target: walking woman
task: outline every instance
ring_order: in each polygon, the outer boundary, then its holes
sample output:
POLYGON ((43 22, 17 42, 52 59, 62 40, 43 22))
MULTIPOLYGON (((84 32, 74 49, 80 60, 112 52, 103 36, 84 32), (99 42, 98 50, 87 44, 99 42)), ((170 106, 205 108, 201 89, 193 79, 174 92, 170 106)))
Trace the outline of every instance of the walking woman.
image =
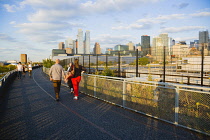
POLYGON ((81 73, 85 71, 83 67, 80 65, 79 66, 79 61, 80 60, 76 59, 74 61, 74 74, 73 78, 71 78, 73 86, 74 92, 74 98, 72 99, 77 100, 78 100, 79 92, 79 84, 81 80, 81 73))
POLYGON ((74 74, 74 66, 72 62, 71 63, 70 61, 69 66, 67 70, 67 75, 65 79, 65 80, 67 83, 70 89, 70 93, 73 93, 73 87, 72 80, 71 80, 74 74))

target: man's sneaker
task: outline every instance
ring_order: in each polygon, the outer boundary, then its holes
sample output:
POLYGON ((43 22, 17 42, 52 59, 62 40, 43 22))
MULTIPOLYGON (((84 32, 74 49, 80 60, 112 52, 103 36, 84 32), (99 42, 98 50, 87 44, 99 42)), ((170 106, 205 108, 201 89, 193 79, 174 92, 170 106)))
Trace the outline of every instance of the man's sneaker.
POLYGON ((74 98, 74 100, 78 100, 78 96, 74 96, 73 100, 74 98))
POLYGON ((59 95, 60 94, 56 93, 56 101, 59 101, 59 95))

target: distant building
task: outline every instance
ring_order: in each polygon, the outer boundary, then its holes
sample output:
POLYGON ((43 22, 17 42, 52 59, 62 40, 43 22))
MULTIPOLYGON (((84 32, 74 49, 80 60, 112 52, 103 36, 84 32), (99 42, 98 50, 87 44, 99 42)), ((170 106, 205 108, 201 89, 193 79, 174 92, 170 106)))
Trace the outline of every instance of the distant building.
POLYGON ((64 42, 60 42, 58 46, 58 50, 59 49, 63 50, 64 48, 64 42))
POLYGON ((106 51, 113 51, 113 48, 107 48, 106 51))
POLYGON ((69 48, 73 49, 73 40, 70 38, 68 38, 65 42, 65 48, 69 48))
POLYGON ((84 44, 85 50, 85 54, 90 54, 90 31, 86 31, 85 36, 84 44))
POLYGON ((164 57, 164 51, 165 53, 165 58, 167 59, 171 58, 169 56, 170 52, 169 54, 169 49, 171 45, 170 42, 171 38, 169 38, 167 33, 163 33, 165 34, 161 34, 157 37, 154 37, 153 40, 151 51, 152 56, 154 60, 162 62, 164 57))
POLYGON ((175 45, 175 41, 176 40, 172 39, 172 43, 171 44, 172 46, 175 45))
POLYGON ((98 42, 96 42, 93 49, 94 54, 101 54, 101 50, 100 45, 98 42))
POLYGON ((114 48, 115 51, 129 51, 129 46, 127 45, 116 45, 114 48))
POLYGON ((147 54, 151 54, 150 49, 150 36, 146 35, 142 35, 141 38, 141 50, 143 54, 143 56, 146 56, 147 54))
POLYGON ((20 62, 24 64, 27 64, 27 54, 21 54, 20 57, 20 62))
POLYGON ((137 44, 136 45, 135 51, 137 48, 139 52, 140 50, 141 52, 141 44, 139 43, 137 44))
POLYGON ((209 35, 208 31, 200 31, 199 34, 199 50, 201 51, 202 50, 202 46, 204 46, 204 55, 210 55, 210 48, 209 39, 209 35))
POLYGON ((172 55, 173 53, 174 57, 179 58, 186 57, 189 53, 190 50, 188 45, 186 45, 186 43, 181 42, 179 43, 178 43, 172 46, 172 55))
POLYGON ((52 52, 52 58, 55 56, 62 56, 60 55, 64 56, 67 56, 66 50, 58 49, 53 49, 52 52))
POLYGON ((73 54, 73 49, 71 48, 65 48, 67 54, 73 54))
MULTIPOLYGON (((183 57, 181 63, 182 64, 178 64, 179 69, 186 71, 195 71, 200 72, 201 70, 201 65, 202 57, 200 56, 195 56, 193 57, 183 57)), ((203 68, 204 72, 209 72, 210 68, 210 56, 205 56, 203 61, 204 61, 205 66, 203 68)))
POLYGON ((82 29, 78 29, 77 41, 78 45, 77 43, 78 47, 77 48, 77 53, 80 54, 84 54, 84 50, 83 37, 83 33, 82 29))
POLYGON ((130 51, 134 51, 135 48, 134 43, 133 44, 131 40, 127 45, 128 45, 129 52, 130 51))

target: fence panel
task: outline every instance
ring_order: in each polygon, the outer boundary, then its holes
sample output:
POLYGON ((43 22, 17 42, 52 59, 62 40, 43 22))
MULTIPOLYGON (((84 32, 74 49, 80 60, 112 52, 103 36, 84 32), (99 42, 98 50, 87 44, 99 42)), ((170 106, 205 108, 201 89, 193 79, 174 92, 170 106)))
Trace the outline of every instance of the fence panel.
POLYGON ((208 133, 210 133, 210 93, 208 92, 201 91, 197 90, 192 90, 180 89, 179 100, 179 124, 192 128, 208 133))

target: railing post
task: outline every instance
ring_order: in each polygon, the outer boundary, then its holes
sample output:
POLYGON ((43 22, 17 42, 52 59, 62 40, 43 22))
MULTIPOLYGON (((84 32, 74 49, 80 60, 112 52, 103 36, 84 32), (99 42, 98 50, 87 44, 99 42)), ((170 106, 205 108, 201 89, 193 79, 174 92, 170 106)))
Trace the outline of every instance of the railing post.
POLYGON ((188 80, 187 85, 190 85, 190 76, 187 76, 187 80, 188 78, 187 82, 188 80))
POLYGON ((201 86, 203 86, 203 81, 204 67, 204 43, 202 43, 202 49, 201 54, 202 52, 201 65, 201 86))
POLYGON ((163 82, 165 82, 165 78, 166 70, 166 59, 165 55, 166 55, 165 49, 166 47, 165 46, 163 47, 164 51, 163 49, 164 54, 163 59, 163 68, 164 66, 163 71, 163 82))
POLYGON ((118 77, 120 77, 120 51, 118 51, 118 77))
POLYGON ((126 82, 124 77, 123 86, 123 106, 125 109, 126 105, 126 82))
POLYGON ((90 73, 90 54, 89 56, 89 75, 90 73))
POLYGON ((94 95, 96 98, 96 76, 94 76, 94 95))
POLYGON ((98 73, 98 54, 96 54, 96 69, 98 73))
POLYGON ((138 75, 138 49, 136 49, 136 77, 139 77, 137 76, 141 77, 138 75))
POLYGON ((177 126, 178 122, 179 117, 178 119, 179 115, 178 117, 179 111, 179 87, 176 87, 175 98, 175 113, 174 118, 175 116, 174 120, 175 118, 174 122, 177 126))
POLYGON ((108 57, 106 53, 106 67, 108 67, 108 57))
POLYGON ((83 56, 83 68, 84 66, 84 54, 83 56))

